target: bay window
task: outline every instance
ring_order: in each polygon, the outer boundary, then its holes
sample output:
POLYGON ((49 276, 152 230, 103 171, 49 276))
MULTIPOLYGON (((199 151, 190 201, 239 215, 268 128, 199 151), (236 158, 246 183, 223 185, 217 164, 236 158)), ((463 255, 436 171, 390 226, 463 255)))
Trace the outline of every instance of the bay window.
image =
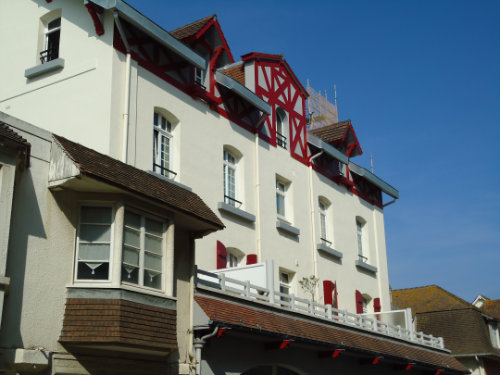
POLYGON ((165 290, 165 263, 167 247, 166 235, 168 227, 167 222, 155 217, 143 214, 121 206, 117 209, 113 206, 86 205, 81 207, 77 241, 75 282, 109 283, 117 285, 124 284, 161 291, 165 290))

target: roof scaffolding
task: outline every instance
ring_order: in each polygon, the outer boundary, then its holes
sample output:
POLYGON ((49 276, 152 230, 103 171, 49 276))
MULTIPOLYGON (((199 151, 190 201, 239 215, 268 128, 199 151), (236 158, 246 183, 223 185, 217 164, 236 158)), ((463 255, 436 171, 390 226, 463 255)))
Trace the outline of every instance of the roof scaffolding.
POLYGON ((312 129, 319 128, 328 125, 333 124, 338 122, 338 112, 336 102, 336 91, 335 94, 335 104, 328 102, 326 90, 324 96, 312 88, 308 79, 307 84, 307 91, 309 95, 307 102, 308 106, 309 122, 309 128, 312 129))

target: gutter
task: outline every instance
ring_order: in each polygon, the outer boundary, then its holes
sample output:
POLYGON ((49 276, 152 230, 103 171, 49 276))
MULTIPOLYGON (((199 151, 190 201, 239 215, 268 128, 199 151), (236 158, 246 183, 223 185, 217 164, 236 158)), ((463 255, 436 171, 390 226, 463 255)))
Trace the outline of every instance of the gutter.
MULTIPOLYGON (((399 191, 381 179, 377 176, 366 169, 350 161, 349 160, 348 164, 350 171, 360 176, 365 178, 379 188, 384 192, 396 200, 399 198, 399 191)), ((391 202, 385 205, 395 203, 391 202)))

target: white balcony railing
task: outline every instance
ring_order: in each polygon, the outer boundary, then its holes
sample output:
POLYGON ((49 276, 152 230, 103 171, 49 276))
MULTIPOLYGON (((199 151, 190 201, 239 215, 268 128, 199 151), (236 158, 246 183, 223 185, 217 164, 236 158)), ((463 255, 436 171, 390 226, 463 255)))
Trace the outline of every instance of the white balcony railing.
POLYGON ((345 310, 336 309, 329 305, 324 305, 314 301, 297 297, 292 294, 285 294, 260 286, 250 283, 250 281, 242 281, 228 277, 223 273, 217 274, 197 269, 196 274, 196 284, 198 288, 206 289, 233 296, 238 296, 245 299, 250 299, 255 302, 266 304, 270 304, 276 307, 330 321, 344 325, 408 341, 414 343, 438 349, 445 349, 443 338, 425 334, 421 332, 417 332, 374 318, 358 314, 351 313, 345 310))

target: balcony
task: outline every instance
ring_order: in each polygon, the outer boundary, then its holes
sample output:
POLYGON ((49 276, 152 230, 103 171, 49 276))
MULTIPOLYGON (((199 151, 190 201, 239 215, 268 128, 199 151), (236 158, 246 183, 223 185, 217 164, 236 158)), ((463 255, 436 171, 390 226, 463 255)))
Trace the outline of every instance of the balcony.
MULTIPOLYGON (((415 344, 441 350, 445 349, 443 339, 419 332, 415 332, 412 327, 411 320, 406 317, 407 313, 399 311, 391 311, 368 315, 351 313, 346 310, 337 309, 308 299, 300 298, 292 294, 281 293, 272 289, 273 282, 267 278, 264 282, 261 277, 255 278, 256 274, 251 278, 245 280, 237 274, 236 269, 231 268, 233 278, 227 277, 225 273, 221 271, 214 273, 196 269, 196 287, 201 290, 205 290, 250 301, 267 306, 271 306, 285 311, 304 315, 340 325, 361 330, 370 333, 402 340, 415 344)), ((269 270, 273 266, 270 264, 259 263, 265 269, 261 271, 261 275, 269 275, 269 270)))
POLYGON ((278 132, 276 132, 276 141, 278 146, 283 148, 286 149, 287 149, 287 138, 282 134, 278 132))

